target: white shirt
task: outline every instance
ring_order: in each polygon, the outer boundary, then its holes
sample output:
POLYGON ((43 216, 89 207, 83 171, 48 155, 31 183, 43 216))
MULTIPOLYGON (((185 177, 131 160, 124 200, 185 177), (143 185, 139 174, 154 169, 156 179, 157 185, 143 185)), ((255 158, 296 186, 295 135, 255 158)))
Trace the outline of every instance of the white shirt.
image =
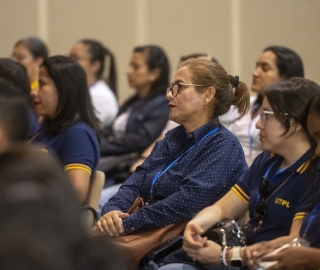
POLYGON ((102 80, 101 80, 89 87, 89 91, 91 96, 92 103, 95 109, 96 116, 98 117, 102 124, 102 127, 109 126, 112 122, 116 116, 118 112, 118 105, 117 100, 114 94, 107 84, 102 80))
MULTIPOLYGON (((255 126, 260 117, 258 114, 254 119, 251 119, 251 110, 247 114, 238 119, 239 115, 233 112, 232 114, 234 117, 234 121, 230 123, 230 117, 226 122, 221 119, 221 123, 225 125, 239 140, 243 148, 246 160, 249 166, 250 166, 255 158, 263 151, 261 145, 259 138, 259 130, 255 126)), ((256 97, 250 97, 250 108, 255 103, 256 97)))

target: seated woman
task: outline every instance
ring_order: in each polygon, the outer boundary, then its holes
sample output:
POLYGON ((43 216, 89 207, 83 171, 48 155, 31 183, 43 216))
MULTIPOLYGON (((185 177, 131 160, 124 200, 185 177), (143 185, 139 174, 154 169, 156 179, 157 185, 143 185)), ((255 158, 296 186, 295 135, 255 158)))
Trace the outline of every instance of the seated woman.
POLYGON ((82 39, 75 44, 71 50, 70 56, 78 62, 84 69, 86 73, 89 90, 93 106, 94 106, 96 115, 99 119, 103 127, 110 126, 110 125, 116 116, 118 111, 118 105, 116 97, 117 90, 116 87, 116 72, 114 55, 98 41, 90 39, 82 39), (102 78, 105 68, 105 63, 109 63, 108 68, 108 75, 106 81, 102 78))
POLYGON ((81 203, 86 199, 88 191, 90 179, 96 168, 99 158, 99 146, 98 137, 100 133, 98 120, 94 114, 93 108, 87 88, 86 75, 82 67, 75 61, 69 57, 61 56, 54 56, 46 59, 40 69, 39 88, 31 91, 35 109, 38 115, 43 116, 44 120, 37 135, 32 141, 34 143, 40 143, 44 146, 43 151, 48 152, 54 151, 58 155, 78 194, 81 203))
POLYGON ((259 115, 262 108, 262 102, 265 95, 265 88, 275 82, 294 77, 304 77, 304 72, 303 63, 299 55, 289 48, 281 46, 268 46, 263 51, 257 60, 255 67, 252 73, 252 79, 251 90, 257 94, 257 96, 251 98, 250 112, 242 117, 237 114, 236 110, 230 110, 228 114, 223 117, 221 121, 231 132, 237 136, 244 150, 248 165, 251 165, 253 161, 262 151, 262 150, 259 138, 259 132, 255 127, 255 125, 259 119, 259 115))
POLYGON ((48 49, 44 42, 40 39, 36 37, 28 37, 19 40, 15 43, 12 54, 12 58, 26 68, 29 80, 31 91, 37 88, 38 86, 39 72, 39 68, 45 59, 46 60, 49 56, 48 49))
POLYGON ((149 45, 134 48, 127 74, 130 87, 134 88, 135 92, 134 96, 130 98, 121 106, 118 116, 113 122, 112 127, 104 129, 101 141, 101 157, 116 155, 120 155, 135 152, 141 153, 145 149, 158 137, 168 121, 168 107, 165 95, 165 90, 169 83, 169 64, 165 53, 160 47, 149 45))
POLYGON ((117 236, 123 233, 131 233, 164 226, 168 224, 177 223, 191 219, 196 212, 216 201, 224 195, 247 168, 242 148, 236 137, 219 123, 218 117, 228 111, 232 103, 244 114, 248 108, 249 96, 247 88, 237 77, 230 77, 220 65, 205 59, 191 59, 181 64, 172 84, 167 90, 167 95, 170 112, 169 118, 181 125, 168 132, 163 140, 157 142, 150 155, 141 166, 137 167, 135 172, 120 188, 117 194, 104 205, 101 218, 97 223, 97 228, 102 232, 111 236, 117 236), (138 196, 142 197, 148 205, 129 216, 126 212, 138 196))
MULTIPOLYGON (((308 103, 315 94, 320 92, 320 86, 313 82, 302 78, 292 78, 271 85, 266 89, 259 120, 256 125, 260 131, 259 135, 264 152, 257 157, 251 166, 226 195, 217 202, 201 211, 187 224, 184 234, 184 241, 183 248, 186 253, 179 251, 165 258, 165 263, 187 261, 193 265, 195 269, 221 269, 223 264, 227 266, 240 266, 246 263, 244 254, 246 249, 248 254, 256 250, 251 247, 222 247, 214 242, 202 237, 202 234, 218 221, 224 218, 236 218, 249 209, 250 220, 247 226, 248 230, 249 244, 270 240, 274 243, 281 244, 286 243, 297 236, 303 219, 308 209, 308 197, 303 193, 307 188, 307 168, 313 156, 312 142, 306 131, 306 108, 308 103)), ((161 269, 182 269, 180 265, 173 266, 167 265, 161 269)))
MULTIPOLYGON (((311 169, 313 169, 311 177, 308 178, 309 186, 307 193, 310 198, 310 213, 303 221, 300 232, 299 242, 306 246, 294 246, 286 248, 277 254, 272 256, 263 257, 266 253, 275 248, 279 248, 279 245, 269 246, 271 245, 262 245, 258 247, 260 252, 256 252, 252 257, 251 264, 252 267, 257 267, 256 262, 260 260, 270 262, 277 262, 268 269, 292 269, 296 270, 301 269, 320 269, 320 239, 319 234, 320 214, 319 210, 320 202, 320 183, 319 172, 316 166, 311 169)), ((307 126, 309 135, 313 138, 316 143, 315 155, 319 158, 320 156, 320 139, 319 135, 320 121, 320 94, 317 94, 311 101, 307 109, 308 115, 308 119, 307 126)))
POLYGON ((129 269, 123 262, 122 257, 112 243, 105 239, 89 238, 82 224, 81 215, 78 199, 59 162, 54 156, 44 153, 33 147, 24 145, 19 145, 10 148, 5 152, 0 154, 0 213, 1 217, 0 224, 0 269, 9 270, 58 269, 79 270, 83 269, 88 270, 124 270, 129 269))

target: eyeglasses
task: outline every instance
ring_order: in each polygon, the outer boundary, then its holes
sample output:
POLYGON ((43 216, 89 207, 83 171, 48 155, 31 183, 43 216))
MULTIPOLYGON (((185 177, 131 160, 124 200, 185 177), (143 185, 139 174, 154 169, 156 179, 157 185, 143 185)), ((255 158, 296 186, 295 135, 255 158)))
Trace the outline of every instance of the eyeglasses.
POLYGON ((272 115, 279 114, 286 115, 286 116, 290 114, 286 113, 276 113, 272 111, 270 111, 262 110, 260 113, 260 117, 261 125, 264 126, 267 118, 267 115, 272 115))
POLYGON ((172 83, 172 84, 169 88, 168 86, 166 93, 168 94, 171 90, 172 95, 175 97, 179 94, 182 87, 187 86, 191 86, 200 87, 205 85, 188 84, 184 83, 177 82, 179 83, 172 83))
POLYGON ((265 177, 263 177, 261 183, 260 182, 259 192, 260 198, 257 204, 256 209, 256 217, 258 220, 258 227, 259 229, 262 224, 263 220, 266 213, 266 204, 270 190, 270 181, 265 177))

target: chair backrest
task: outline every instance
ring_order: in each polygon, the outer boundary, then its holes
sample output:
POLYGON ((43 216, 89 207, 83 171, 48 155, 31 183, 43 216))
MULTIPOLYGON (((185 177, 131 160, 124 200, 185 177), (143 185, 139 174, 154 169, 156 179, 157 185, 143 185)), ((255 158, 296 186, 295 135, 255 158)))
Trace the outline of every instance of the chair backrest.
POLYGON ((95 173, 91 178, 89 188, 88 195, 84 203, 85 206, 81 209, 86 210, 83 212, 83 216, 85 224, 85 225, 88 229, 91 228, 95 221, 95 216, 93 212, 95 212, 98 208, 102 190, 104 185, 105 179, 105 175, 102 171, 98 170, 97 169, 95 173))
POLYGON ((105 181, 105 176, 104 172, 100 171, 101 170, 96 170, 95 174, 93 176, 90 181, 89 189, 87 198, 85 202, 85 204, 90 206, 96 210, 97 210, 99 203, 101 194, 105 181))

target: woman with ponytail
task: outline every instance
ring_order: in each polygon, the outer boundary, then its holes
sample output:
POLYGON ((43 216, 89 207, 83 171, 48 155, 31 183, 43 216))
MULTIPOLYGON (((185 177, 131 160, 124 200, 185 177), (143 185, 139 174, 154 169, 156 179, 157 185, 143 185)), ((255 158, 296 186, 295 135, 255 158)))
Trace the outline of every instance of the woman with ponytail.
POLYGON ((105 47, 98 41, 90 39, 82 39, 74 45, 71 51, 70 56, 76 60, 84 69, 86 73, 89 90, 92 102, 95 109, 96 115, 99 119, 103 127, 109 126, 111 124, 118 112, 117 95, 116 69, 114 56, 110 50, 105 47), (106 65, 108 62, 108 74, 105 80, 103 78, 104 72, 106 65))
POLYGON ((249 94, 245 85, 236 77, 230 77, 220 65, 209 60, 198 58, 183 62, 177 72, 171 85, 167 89, 167 95, 170 119, 181 125, 167 132, 164 139, 156 143, 150 155, 123 184, 116 195, 111 198, 103 207, 101 219, 97 223, 97 229, 101 232, 114 237, 124 234, 140 231, 144 231, 171 224, 189 220, 199 211, 215 202, 226 193, 247 168, 242 148, 237 138, 219 122, 219 116, 227 112, 232 104, 236 106, 241 113, 246 113, 249 103, 249 94), (131 215, 126 214, 129 208, 138 196, 142 197, 148 205, 131 215))

